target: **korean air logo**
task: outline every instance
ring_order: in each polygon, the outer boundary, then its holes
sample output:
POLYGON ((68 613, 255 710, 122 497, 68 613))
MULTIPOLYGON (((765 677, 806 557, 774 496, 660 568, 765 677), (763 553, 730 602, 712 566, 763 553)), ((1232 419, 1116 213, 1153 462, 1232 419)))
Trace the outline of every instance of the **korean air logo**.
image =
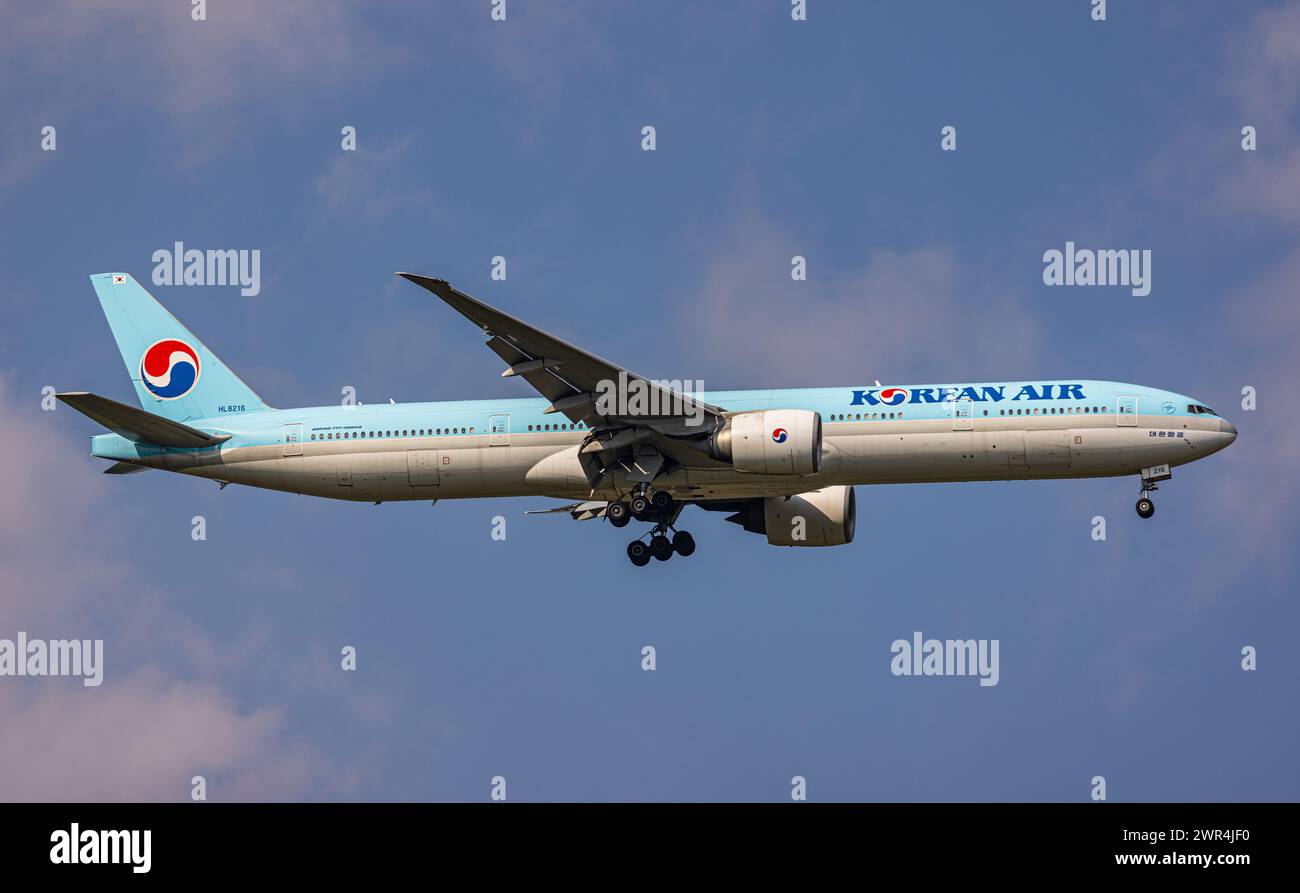
POLYGON ((165 339, 156 342, 145 351, 140 362, 142 384, 155 397, 165 400, 179 399, 192 391, 199 379, 201 366, 197 351, 190 345, 177 339, 165 339))
POLYGON ((774 442, 779 444, 783 443, 787 440, 788 434, 787 429, 779 427, 772 431, 771 437, 774 442))
POLYGON ((908 399, 910 395, 908 390, 904 388, 889 387, 881 391, 878 398, 881 403, 891 406, 896 406, 905 403, 908 399))

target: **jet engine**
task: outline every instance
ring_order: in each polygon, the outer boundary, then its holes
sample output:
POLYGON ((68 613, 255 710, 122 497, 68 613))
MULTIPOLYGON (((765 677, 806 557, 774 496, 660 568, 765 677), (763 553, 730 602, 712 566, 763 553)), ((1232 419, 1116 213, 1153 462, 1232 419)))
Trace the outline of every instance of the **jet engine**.
POLYGON ((853 541, 856 521, 856 507, 854 490, 851 486, 837 485, 789 497, 771 497, 748 501, 741 510, 725 519, 742 525, 746 531, 765 534, 771 545, 806 547, 844 545, 853 541))
POLYGON ((737 471, 762 474, 787 475, 808 475, 818 473, 821 467, 822 437, 820 413, 808 410, 778 409, 737 413, 732 416, 708 438, 709 453, 713 458, 731 463, 737 471))

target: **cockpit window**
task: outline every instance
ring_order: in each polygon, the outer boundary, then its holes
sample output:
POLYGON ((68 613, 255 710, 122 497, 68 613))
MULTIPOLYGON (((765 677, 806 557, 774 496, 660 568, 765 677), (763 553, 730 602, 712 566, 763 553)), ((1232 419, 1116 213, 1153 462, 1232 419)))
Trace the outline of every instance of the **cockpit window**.
POLYGON ((1203 414, 1218 415, 1213 410, 1203 405, 1189 404, 1188 407, 1188 411, 1193 414, 1203 414))

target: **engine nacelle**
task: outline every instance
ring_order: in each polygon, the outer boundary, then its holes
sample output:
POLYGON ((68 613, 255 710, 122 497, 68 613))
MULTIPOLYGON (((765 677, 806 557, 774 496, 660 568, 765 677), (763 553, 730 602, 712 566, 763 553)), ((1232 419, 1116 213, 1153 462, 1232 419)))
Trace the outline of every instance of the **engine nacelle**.
POLYGON ((856 503, 853 487, 837 485, 789 497, 771 497, 749 501, 742 509, 726 519, 741 525, 749 532, 765 534, 771 545, 806 547, 843 545, 853 542, 856 522, 856 503))
POLYGON ((820 414, 814 411, 793 409, 779 409, 738 413, 729 417, 725 424, 709 437, 709 453, 713 458, 729 462, 738 471, 763 474, 808 475, 818 473, 821 467, 822 435, 820 414))
POLYGON ((856 521, 856 504, 854 490, 851 486, 838 485, 789 497, 770 497, 763 500, 765 531, 769 544, 787 546, 832 546, 852 543, 856 521))

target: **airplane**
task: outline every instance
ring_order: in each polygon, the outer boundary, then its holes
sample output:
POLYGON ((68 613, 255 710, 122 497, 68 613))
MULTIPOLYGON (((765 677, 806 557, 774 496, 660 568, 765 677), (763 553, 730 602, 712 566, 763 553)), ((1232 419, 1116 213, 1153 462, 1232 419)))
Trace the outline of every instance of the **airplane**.
POLYGON ((124 475, 157 468, 216 481, 335 499, 372 502, 541 496, 577 501, 544 512, 566 513, 578 521, 600 518, 620 528, 635 520, 651 526, 626 549, 636 567, 695 552, 694 537, 676 525, 688 505, 718 513, 774 545, 805 547, 844 545, 853 541, 856 521, 855 485, 1140 476, 1139 517, 1150 518, 1156 509, 1150 495, 1177 467, 1223 450, 1238 436, 1234 426, 1199 400, 1169 391, 1109 381, 1063 380, 841 387, 692 393, 673 383, 646 379, 529 325, 454 288, 446 280, 397 273, 431 292, 482 330, 487 346, 507 365, 501 376, 523 378, 541 397, 466 401, 272 408, 127 273, 103 273, 90 278, 138 395, 141 409, 88 392, 60 392, 58 398, 112 432, 91 437, 91 455, 115 461, 105 472, 124 475))

